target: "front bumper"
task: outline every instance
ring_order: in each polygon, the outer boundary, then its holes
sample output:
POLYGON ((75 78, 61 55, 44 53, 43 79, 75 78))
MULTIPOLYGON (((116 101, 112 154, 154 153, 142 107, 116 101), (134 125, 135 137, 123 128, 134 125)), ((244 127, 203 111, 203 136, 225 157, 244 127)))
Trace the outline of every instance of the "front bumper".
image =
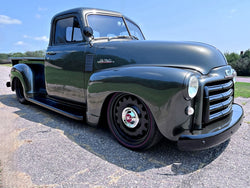
POLYGON ((241 126, 244 112, 241 106, 237 104, 233 104, 232 107, 232 113, 227 117, 219 121, 217 121, 209 125, 203 129, 198 131, 194 131, 193 134, 189 135, 181 135, 177 143, 178 147, 180 150, 189 151, 201 150, 210 148, 220 144, 224 142, 230 138, 232 134, 236 132, 240 126, 241 126))

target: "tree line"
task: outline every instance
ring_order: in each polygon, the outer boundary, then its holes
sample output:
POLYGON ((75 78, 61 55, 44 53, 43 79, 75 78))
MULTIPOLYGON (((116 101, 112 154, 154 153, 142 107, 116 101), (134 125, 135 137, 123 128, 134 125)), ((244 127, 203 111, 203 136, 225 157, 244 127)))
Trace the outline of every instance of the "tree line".
MULTIPOLYGON (((250 49, 248 50, 239 54, 232 52, 234 53, 225 53, 225 56, 227 60, 229 65, 230 65, 236 70, 238 75, 243 76, 250 76, 250 49)), ((44 57, 45 55, 45 50, 39 50, 37 51, 28 51, 24 53, 19 52, 15 53, 0 53, 0 63, 8 63, 9 61, 9 57, 44 57)))
POLYGON ((237 74, 237 75, 242 76, 250 76, 250 50, 248 50, 244 52, 239 53, 241 54, 233 53, 225 53, 225 56, 227 60, 229 65, 230 65, 236 70, 237 74))
POLYGON ((45 55, 45 50, 40 50, 36 51, 28 51, 23 53, 19 52, 13 53, 0 53, 0 63, 6 63, 10 62, 9 58, 12 57, 44 57, 45 55))

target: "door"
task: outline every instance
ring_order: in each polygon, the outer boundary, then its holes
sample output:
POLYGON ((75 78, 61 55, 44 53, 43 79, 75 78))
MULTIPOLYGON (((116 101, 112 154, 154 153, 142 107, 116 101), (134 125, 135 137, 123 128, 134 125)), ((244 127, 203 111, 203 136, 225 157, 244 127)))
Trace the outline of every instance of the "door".
POLYGON ((46 88, 49 96, 55 97, 81 103, 85 103, 86 94, 86 90, 84 87, 85 55, 87 44, 84 40, 82 35, 81 28, 79 20, 76 16, 72 15, 68 15, 59 19, 58 19, 53 22, 53 31, 51 35, 53 38, 47 51, 45 65, 45 72, 46 88))

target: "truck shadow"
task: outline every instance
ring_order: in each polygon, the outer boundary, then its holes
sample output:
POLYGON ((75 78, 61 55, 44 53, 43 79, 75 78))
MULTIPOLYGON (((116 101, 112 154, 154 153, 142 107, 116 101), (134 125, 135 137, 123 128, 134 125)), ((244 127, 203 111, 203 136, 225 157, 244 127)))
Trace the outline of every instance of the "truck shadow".
POLYGON ((150 169, 167 167, 165 172, 159 175, 167 175, 171 176, 183 174, 188 174, 203 168, 208 165, 218 157, 226 148, 229 142, 228 141, 214 148, 202 151, 188 152, 179 151, 174 143, 164 139, 154 147, 149 150, 140 152, 132 151, 118 144, 109 131, 105 126, 102 128, 94 128, 89 126, 85 123, 73 120, 38 106, 32 104, 26 105, 22 105, 18 103, 14 95, 2 95, 0 98, 0 102, 6 106, 15 108, 15 113, 19 117, 29 121, 37 123, 52 129, 58 129, 62 131, 67 138, 79 145, 83 149, 88 151, 106 161, 124 169, 135 172, 142 172, 150 169))

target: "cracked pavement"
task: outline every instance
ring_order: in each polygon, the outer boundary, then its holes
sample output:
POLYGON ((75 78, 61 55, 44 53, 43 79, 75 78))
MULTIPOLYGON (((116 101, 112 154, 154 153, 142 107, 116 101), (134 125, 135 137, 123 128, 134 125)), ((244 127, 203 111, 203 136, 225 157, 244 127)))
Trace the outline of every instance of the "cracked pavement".
POLYGON ((13 188, 18 187, 110 187, 250 187, 250 147, 249 143, 250 133, 250 99, 238 98, 235 101, 242 105, 245 111, 245 117, 243 124, 230 140, 214 148, 208 150, 192 152, 185 152, 179 151, 174 143, 164 140, 155 147, 147 151, 141 152, 137 152, 126 149, 117 143, 107 128, 93 128, 82 122, 76 121, 55 113, 43 108, 32 104, 24 105, 19 104, 14 93, 4 86, 7 81, 10 67, 0 66, 0 158, 2 171, 0 175, 0 186, 13 188))

